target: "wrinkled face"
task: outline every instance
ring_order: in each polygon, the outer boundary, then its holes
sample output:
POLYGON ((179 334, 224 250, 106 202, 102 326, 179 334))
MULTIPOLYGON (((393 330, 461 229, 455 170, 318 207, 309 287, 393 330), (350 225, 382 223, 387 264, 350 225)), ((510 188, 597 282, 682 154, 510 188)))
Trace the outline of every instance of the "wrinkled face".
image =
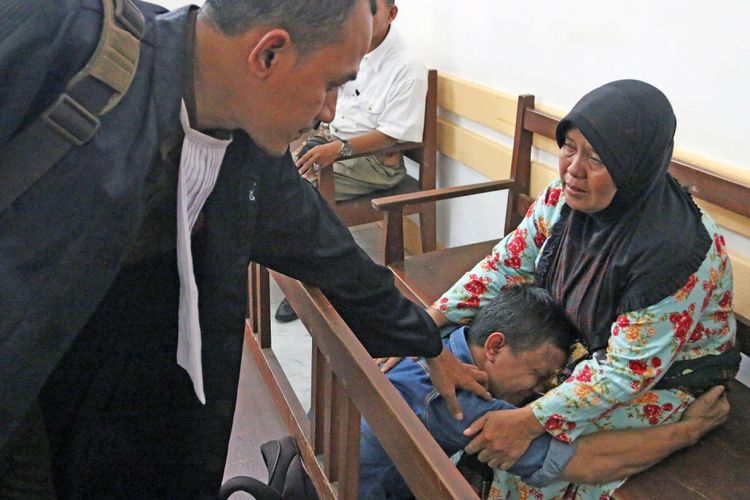
POLYGON ((510 346, 506 345, 499 349, 492 355, 488 355, 484 368, 489 377, 490 393, 496 398, 505 400, 513 404, 519 405, 536 394, 544 392, 546 382, 558 369, 562 368, 566 360, 566 353, 547 342, 540 346, 515 354, 510 346))
POLYGON ((577 128, 571 128, 566 133, 565 142, 561 148, 559 159, 559 173, 564 185, 564 190, 567 204, 573 209, 589 213, 597 212, 606 208, 612 201, 617 189, 607 169, 589 142, 577 128))
POLYGON ((372 17, 368 1, 359 1, 353 9, 346 24, 342 38, 339 42, 300 56, 293 43, 291 53, 280 54, 273 71, 264 81, 261 89, 262 95, 255 99, 256 104, 243 128, 251 135, 257 144, 269 153, 279 155, 285 152, 289 144, 317 121, 330 122, 334 116, 338 88, 346 82, 355 78, 362 58, 368 50, 371 36, 372 17))

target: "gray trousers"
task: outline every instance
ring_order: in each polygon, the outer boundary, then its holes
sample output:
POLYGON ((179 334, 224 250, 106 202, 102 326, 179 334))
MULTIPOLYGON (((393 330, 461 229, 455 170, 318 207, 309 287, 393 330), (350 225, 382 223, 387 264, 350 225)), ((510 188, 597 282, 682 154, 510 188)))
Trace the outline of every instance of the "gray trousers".
POLYGON ((406 175, 406 170, 402 158, 397 166, 393 167, 386 166, 375 156, 366 156, 357 158, 337 161, 333 163, 335 186, 335 197, 336 201, 346 200, 361 195, 370 193, 375 191, 389 189, 397 185, 406 175))

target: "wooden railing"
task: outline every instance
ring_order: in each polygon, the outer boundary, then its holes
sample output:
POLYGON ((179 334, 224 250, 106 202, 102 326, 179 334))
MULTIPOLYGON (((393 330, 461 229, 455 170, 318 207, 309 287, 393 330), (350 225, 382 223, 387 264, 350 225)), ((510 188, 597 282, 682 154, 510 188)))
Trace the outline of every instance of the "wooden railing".
MULTIPOLYGON (((296 439, 314 485, 322 498, 356 499, 358 485, 360 416, 366 418, 378 439, 417 498, 476 498, 474 492, 397 391, 380 371, 364 348, 321 292, 284 275, 271 273, 312 337, 312 408, 308 414, 302 408, 272 350, 269 324, 262 324, 261 318, 270 318, 269 301, 250 301, 250 316, 246 330, 247 344, 290 432, 296 439)), ((252 293, 270 277, 265 269, 253 264, 250 272, 251 296, 261 297, 252 293)))

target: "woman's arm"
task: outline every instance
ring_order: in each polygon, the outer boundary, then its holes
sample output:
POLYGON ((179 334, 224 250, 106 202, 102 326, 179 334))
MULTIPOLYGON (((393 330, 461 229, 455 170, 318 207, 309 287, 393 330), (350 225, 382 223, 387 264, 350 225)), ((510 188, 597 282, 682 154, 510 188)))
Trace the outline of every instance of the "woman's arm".
POLYGON ((564 204, 561 200, 561 187, 560 180, 556 178, 537 198, 518 227, 497 244, 489 255, 468 272, 431 306, 431 316, 443 317, 442 321, 449 321, 460 324, 470 322, 480 309, 506 287, 533 282, 533 275, 540 250, 550 233, 551 228, 559 218, 560 210, 564 204))
POLYGON ((680 422, 640 429, 605 431, 583 436, 577 440, 577 448, 572 458, 562 472, 560 479, 574 483, 591 483, 598 484, 623 479, 642 471, 659 462, 677 450, 693 445, 706 433, 725 422, 729 411, 729 405, 722 385, 711 389, 696 400, 685 412, 680 422))

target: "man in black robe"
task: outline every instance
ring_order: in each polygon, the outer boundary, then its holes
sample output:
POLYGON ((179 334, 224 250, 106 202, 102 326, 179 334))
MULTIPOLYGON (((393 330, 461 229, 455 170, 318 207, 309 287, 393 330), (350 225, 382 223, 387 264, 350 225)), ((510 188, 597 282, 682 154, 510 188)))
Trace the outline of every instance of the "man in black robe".
MULTIPOLYGON (((371 262, 313 188, 297 174, 286 145, 317 120, 333 119, 337 87, 353 77, 370 41, 371 5, 365 0, 329 2, 300 0, 208 0, 203 8, 187 7, 173 12, 138 2, 146 22, 135 79, 119 104, 101 118, 101 125, 91 140, 74 148, 0 213, 0 485, 26 444, 42 450, 35 437, 48 434, 55 490, 60 497, 198 498, 213 495, 221 480, 233 414, 242 345, 247 265, 252 260, 320 287, 372 355, 428 355, 436 385, 451 397, 456 385, 485 394, 472 373, 444 351, 431 318, 396 292, 389 271, 371 262), (175 362, 180 294, 176 246, 176 197, 183 133, 179 115, 183 101, 192 127, 220 138, 232 133, 218 176, 189 238, 199 301, 204 405, 196 397, 193 381, 175 362)), ((0 7, 0 155, 8 155, 6 146, 54 101, 95 49, 103 21, 100 0, 6 0, 0 7)), ((29 162, 19 157, 17 167, 22 171, 29 162)))

